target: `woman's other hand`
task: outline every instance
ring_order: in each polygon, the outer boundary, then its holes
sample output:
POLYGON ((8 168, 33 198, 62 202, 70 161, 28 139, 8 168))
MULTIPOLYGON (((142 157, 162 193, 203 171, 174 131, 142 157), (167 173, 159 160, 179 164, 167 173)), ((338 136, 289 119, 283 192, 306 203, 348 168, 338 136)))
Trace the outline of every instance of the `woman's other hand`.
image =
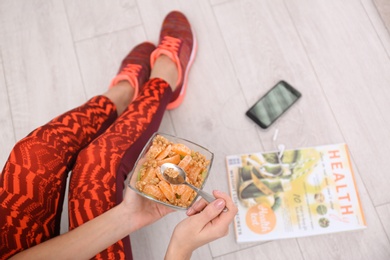
POLYGON ((193 251, 197 248, 217 239, 227 235, 229 230, 229 226, 237 212, 237 208, 234 204, 230 196, 225 193, 218 191, 213 192, 216 200, 208 204, 202 199, 196 202, 187 212, 188 217, 182 221, 175 227, 166 255, 165 259, 190 259, 193 251), (222 211, 226 207, 228 211, 222 211))

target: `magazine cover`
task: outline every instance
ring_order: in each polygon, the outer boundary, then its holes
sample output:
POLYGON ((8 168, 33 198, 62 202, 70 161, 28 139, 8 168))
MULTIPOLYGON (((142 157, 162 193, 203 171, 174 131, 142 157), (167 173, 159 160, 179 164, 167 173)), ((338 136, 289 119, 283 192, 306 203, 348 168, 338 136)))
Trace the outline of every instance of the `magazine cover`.
POLYGON ((347 145, 343 144, 336 144, 284 151, 282 155, 277 152, 244 154, 227 156, 226 160, 231 194, 239 210, 234 222, 237 242, 247 242, 262 241, 307 236, 362 229, 367 226, 363 214, 354 178, 347 145))

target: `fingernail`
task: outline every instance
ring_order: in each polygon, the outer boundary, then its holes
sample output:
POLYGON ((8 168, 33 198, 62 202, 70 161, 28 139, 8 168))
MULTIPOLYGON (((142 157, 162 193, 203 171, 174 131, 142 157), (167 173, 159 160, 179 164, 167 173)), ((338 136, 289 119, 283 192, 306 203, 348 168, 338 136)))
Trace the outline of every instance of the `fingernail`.
POLYGON ((221 208, 222 210, 225 206, 225 201, 222 199, 217 199, 214 203, 215 207, 220 210, 221 208))
POLYGON ((194 209, 193 208, 189 208, 187 211, 187 215, 189 215, 193 213, 194 211, 194 209))
POLYGON ((222 193, 222 192, 218 190, 214 190, 214 193, 218 194, 216 195, 221 195, 222 193))

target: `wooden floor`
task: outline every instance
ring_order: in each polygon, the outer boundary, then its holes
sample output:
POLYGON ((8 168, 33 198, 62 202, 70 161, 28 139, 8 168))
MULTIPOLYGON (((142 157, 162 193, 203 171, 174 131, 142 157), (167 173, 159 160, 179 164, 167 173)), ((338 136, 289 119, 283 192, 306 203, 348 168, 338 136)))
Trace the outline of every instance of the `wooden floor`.
MULTIPOLYGON (((346 142, 349 146, 368 228, 362 231, 250 244, 237 244, 232 229, 228 236, 198 249, 193 255, 193 259, 377 259, 390 259, 390 175, 388 162, 390 151, 390 2, 386 0, 295 0, 173 0, 169 1, 149 0, 31 0, 0 0, 0 164, 4 164, 15 142, 53 117, 84 102, 91 97, 105 91, 122 58, 135 44, 147 40, 157 43, 161 21, 170 10, 178 9, 186 14, 196 30, 199 46, 197 58, 190 75, 188 93, 184 103, 179 109, 166 113, 160 130, 187 138, 203 145, 215 153, 215 159, 206 190, 219 189, 228 191, 225 156, 238 153, 273 150, 272 137, 276 129, 280 129, 278 140, 290 148, 346 142), (303 93, 302 100, 269 130, 261 130, 243 114, 269 87, 281 79, 288 81, 303 93)), ((183 212, 177 212, 154 224, 131 235, 135 259, 162 259, 175 223, 186 216, 183 212)))

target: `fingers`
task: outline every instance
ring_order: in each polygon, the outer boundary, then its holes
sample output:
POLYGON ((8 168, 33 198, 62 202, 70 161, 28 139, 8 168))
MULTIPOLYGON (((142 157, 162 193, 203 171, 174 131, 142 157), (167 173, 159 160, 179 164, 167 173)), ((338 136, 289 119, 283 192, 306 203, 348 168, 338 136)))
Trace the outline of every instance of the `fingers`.
MULTIPOLYGON (((213 222, 217 226, 228 226, 231 222, 236 214, 238 210, 234 203, 229 195, 223 192, 215 190, 213 194, 217 199, 202 209, 204 210, 198 215, 201 215, 201 220, 203 224, 207 224, 207 222, 213 222), (222 212, 226 206, 227 211, 222 212)), ((195 206, 200 208, 206 202, 200 202, 200 204, 195 206)))
POLYGON ((216 191, 213 191, 214 196, 218 199, 223 199, 225 202, 225 206, 227 210, 223 211, 218 217, 212 220, 213 225, 222 227, 226 227, 230 224, 237 213, 238 210, 234 203, 229 195, 223 192, 215 190, 216 191))
POLYGON ((224 215, 226 214, 228 218, 232 218, 237 214, 238 210, 236 206, 229 195, 223 192, 216 190, 214 192, 213 190, 213 195, 217 198, 219 198, 224 199, 226 203, 226 208, 228 209, 225 213, 224 211, 224 215))
MULTIPOLYGON (((225 193, 217 190, 216 189, 213 193, 214 197, 218 199, 219 198, 224 199, 226 203, 226 208, 230 211, 228 215, 229 217, 234 216, 237 212, 237 208, 228 194, 225 193)), ((191 216, 196 214, 202 211, 208 204, 204 199, 200 199, 191 206, 186 212, 188 216, 191 216)))
POLYGON ((205 225, 213 220, 220 215, 222 211, 225 207, 226 203, 224 199, 220 198, 218 198, 209 204, 197 215, 199 223, 199 225, 205 226, 205 225))
POLYGON ((187 214, 189 217, 184 220, 176 226, 174 234, 176 238, 175 241, 181 241, 185 240, 191 244, 188 240, 188 234, 191 234, 192 244, 194 244, 194 248, 198 247, 228 234, 229 230, 229 226, 237 212, 237 209, 229 195, 223 192, 215 191, 213 193, 216 199, 212 202, 208 204, 203 198, 197 201, 188 209, 187 214), (229 210, 223 211, 225 207, 229 210), (186 237, 186 239, 182 239, 182 237, 186 237))
POLYGON ((229 230, 229 226, 237 212, 237 209, 229 195, 225 193, 218 191, 214 191, 213 193, 216 198, 216 200, 206 206, 202 212, 194 217, 198 217, 197 221, 200 225, 204 225, 203 234, 211 241, 224 236, 228 234, 229 230), (228 211, 223 211, 226 207, 228 211))
POLYGON ((187 210, 186 214, 189 216, 196 214, 202 211, 208 204, 204 199, 201 199, 197 201, 187 210))
POLYGON ((223 233, 227 230, 229 225, 232 221, 238 210, 234 203, 229 195, 223 192, 215 190, 213 194, 216 199, 209 204, 203 199, 201 199, 194 203, 187 211, 187 215, 195 217, 197 220, 197 225, 201 226, 205 226, 210 223, 215 231, 219 230, 223 233), (226 207, 228 211, 223 211, 226 207))

